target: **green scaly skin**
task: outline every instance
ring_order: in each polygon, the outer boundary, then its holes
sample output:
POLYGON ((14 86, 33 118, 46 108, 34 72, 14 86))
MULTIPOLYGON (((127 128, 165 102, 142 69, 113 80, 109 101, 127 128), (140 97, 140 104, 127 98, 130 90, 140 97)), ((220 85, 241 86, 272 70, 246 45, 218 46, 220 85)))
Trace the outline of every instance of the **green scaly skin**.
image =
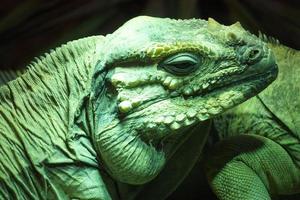
POLYGON ((117 199, 116 185, 122 183, 130 189, 134 185, 143 185, 155 179, 164 168, 169 169, 178 164, 172 155, 176 155, 176 149, 184 156, 182 141, 190 141, 197 147, 199 154, 208 132, 194 131, 199 138, 192 140, 188 138, 192 126, 198 124, 208 127, 204 121, 242 102, 258 93, 275 79, 277 72, 274 56, 263 41, 243 29, 238 23, 231 26, 223 26, 212 20, 174 20, 141 16, 130 20, 111 35, 90 37, 68 43, 35 61, 22 76, 0 87, 0 196, 6 199, 117 199), (168 161, 174 162, 167 167, 168 161))
MULTIPOLYGON (((239 199, 250 200, 261 200, 275 198, 279 195, 288 195, 295 194, 300 192, 300 103, 299 99, 300 84, 298 84, 300 80, 300 52, 277 43, 271 42, 268 44, 274 53, 279 69, 278 78, 266 89, 258 95, 248 100, 244 103, 226 112, 215 120, 215 125, 218 130, 220 141, 213 148, 213 153, 208 156, 206 169, 209 181, 218 198, 224 200, 235 200, 239 199)), ((266 40, 266 36, 262 37, 266 40)))

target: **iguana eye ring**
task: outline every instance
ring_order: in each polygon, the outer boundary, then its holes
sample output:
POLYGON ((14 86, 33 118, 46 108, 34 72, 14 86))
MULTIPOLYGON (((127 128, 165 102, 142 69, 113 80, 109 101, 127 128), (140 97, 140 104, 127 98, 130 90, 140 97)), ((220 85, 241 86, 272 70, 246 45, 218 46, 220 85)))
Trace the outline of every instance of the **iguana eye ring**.
POLYGON ((196 55, 189 53, 179 53, 175 55, 173 55, 160 63, 158 66, 163 68, 164 69, 168 72, 177 75, 186 75, 195 71, 199 66, 200 60, 196 55))

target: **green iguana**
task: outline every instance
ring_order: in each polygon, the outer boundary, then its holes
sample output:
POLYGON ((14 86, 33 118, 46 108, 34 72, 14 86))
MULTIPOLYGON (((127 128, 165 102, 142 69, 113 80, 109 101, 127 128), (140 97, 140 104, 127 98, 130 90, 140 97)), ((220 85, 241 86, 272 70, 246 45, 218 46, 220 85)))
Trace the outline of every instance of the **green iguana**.
POLYGON ((263 92, 240 105, 231 109, 220 116, 214 121, 220 140, 213 148, 213 153, 209 153, 207 163, 206 169, 209 181, 218 198, 224 200, 235 200, 239 199, 248 200, 262 200, 274 198, 279 195, 287 195, 300 193, 300 83, 300 52, 280 44, 273 39, 269 39, 263 34, 260 38, 266 41, 274 53, 279 70, 278 78, 263 92))
POLYGON ((242 102, 258 93, 274 80, 277 73, 277 69, 273 54, 263 41, 246 31, 237 23, 230 26, 223 26, 211 19, 207 21, 198 19, 182 20, 165 19, 142 16, 130 20, 112 34, 105 36, 93 36, 70 42, 46 54, 28 67, 25 73, 0 88, 0 199, 142 199, 162 199, 168 194, 158 190, 173 190, 168 186, 179 180, 173 177, 186 175, 197 158, 205 141, 209 124, 204 121, 242 102), (168 179, 164 184, 154 184, 163 181, 165 172, 178 166, 182 171, 170 171, 168 179), (200 125, 194 128, 195 123, 200 125))

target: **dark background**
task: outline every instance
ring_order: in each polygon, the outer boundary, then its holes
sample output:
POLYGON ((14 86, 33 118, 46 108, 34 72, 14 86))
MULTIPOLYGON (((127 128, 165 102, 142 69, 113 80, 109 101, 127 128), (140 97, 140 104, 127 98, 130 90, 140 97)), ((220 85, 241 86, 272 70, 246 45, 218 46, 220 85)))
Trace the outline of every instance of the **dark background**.
POLYGON ((1 62, 0 67, 5 69, 10 68, 22 68, 27 64, 36 56, 67 41, 77 39, 86 36, 111 33, 122 24, 129 19, 138 15, 146 15, 176 18, 205 18, 212 17, 221 23, 229 25, 237 21, 241 22, 243 26, 254 33, 260 30, 268 35, 278 38, 282 43, 294 48, 300 49, 300 0, 245 0, 243 1, 233 0, 136 0, 58 0, 44 1, 40 0, 1 0, 0 7, 0 56, 1 62))
MULTIPOLYGON (((238 21, 247 29, 254 33, 261 31, 269 35, 279 39, 281 43, 296 49, 300 49, 300 0, 294 0, 223 0, 127 0, 66 0, 62 1, 56 0, 45 1, 39 0, 1 0, 0 7, 0 58, 1 60, 0 69, 16 69, 23 68, 35 57, 40 55, 48 50, 68 41, 91 35, 106 34, 111 33, 126 21, 133 17, 140 15, 146 15, 175 18, 201 18, 206 19, 210 16, 223 24, 228 25, 238 21)), ((191 175, 184 183, 169 199, 215 199, 208 187, 201 169, 200 162, 191 175)), ((288 199, 300 199, 300 197, 291 197, 288 199)))

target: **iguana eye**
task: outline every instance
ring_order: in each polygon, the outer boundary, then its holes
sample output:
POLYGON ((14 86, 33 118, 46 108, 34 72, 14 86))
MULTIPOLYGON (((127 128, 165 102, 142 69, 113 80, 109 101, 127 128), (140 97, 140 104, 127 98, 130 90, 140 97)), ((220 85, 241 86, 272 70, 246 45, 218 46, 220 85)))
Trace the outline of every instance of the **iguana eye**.
POLYGON ((198 57, 192 54, 186 53, 179 53, 168 58, 160 63, 159 66, 166 70, 168 72, 177 75, 186 75, 194 71, 199 67, 199 63, 200 61, 198 57))

